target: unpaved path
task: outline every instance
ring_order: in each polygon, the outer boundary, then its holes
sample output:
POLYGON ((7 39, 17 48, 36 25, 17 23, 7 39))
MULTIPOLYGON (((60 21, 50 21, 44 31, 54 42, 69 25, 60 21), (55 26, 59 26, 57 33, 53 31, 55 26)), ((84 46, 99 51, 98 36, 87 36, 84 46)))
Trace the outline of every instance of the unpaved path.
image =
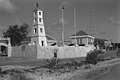
POLYGON ((104 65, 104 61, 102 64, 99 64, 94 67, 90 70, 81 76, 81 73, 79 76, 79 74, 72 77, 73 78, 67 79, 70 80, 120 80, 120 61, 118 60, 112 60, 114 61, 111 60, 110 62, 106 62, 104 65))
POLYGON ((116 64, 118 65, 113 66, 111 70, 107 73, 92 80, 120 80, 120 64, 116 64))

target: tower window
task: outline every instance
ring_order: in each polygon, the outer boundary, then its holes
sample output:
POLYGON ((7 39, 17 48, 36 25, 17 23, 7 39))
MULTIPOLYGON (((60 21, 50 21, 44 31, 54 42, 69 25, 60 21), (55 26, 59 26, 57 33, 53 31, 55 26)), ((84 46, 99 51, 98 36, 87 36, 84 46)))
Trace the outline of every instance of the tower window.
POLYGON ((41 12, 39 12, 39 15, 41 15, 41 12))
POLYGON ((41 41, 42 46, 44 46, 44 41, 41 41))
POLYGON ((41 22, 41 18, 39 18, 39 22, 41 22))
POLYGON ((41 34, 43 31, 43 29, 41 27, 40 30, 41 34))
POLYGON ((35 16, 37 15, 37 12, 34 12, 35 16))
POLYGON ((37 33, 37 29, 35 27, 34 32, 35 33, 37 33))
POLYGON ((37 18, 35 18, 35 22, 37 22, 37 18))

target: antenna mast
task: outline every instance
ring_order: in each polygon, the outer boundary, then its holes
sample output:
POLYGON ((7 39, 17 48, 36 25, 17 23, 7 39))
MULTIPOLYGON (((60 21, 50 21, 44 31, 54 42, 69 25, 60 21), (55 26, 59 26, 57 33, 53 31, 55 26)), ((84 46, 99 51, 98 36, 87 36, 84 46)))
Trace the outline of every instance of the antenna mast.
POLYGON ((74 28, 75 40, 75 46, 77 46, 77 42, 76 35, 76 9, 74 7, 74 28))
POLYGON ((62 1, 62 10, 61 8, 62 16, 62 37, 63 47, 64 45, 64 9, 63 0, 62 1))
POLYGON ((93 32, 92 30, 93 34, 91 35, 96 35, 96 28, 94 24, 94 18, 93 11, 93 7, 92 0, 89 0, 88 6, 89 18, 88 16, 89 20, 89 25, 87 29, 89 32, 89 29, 93 29, 93 32))

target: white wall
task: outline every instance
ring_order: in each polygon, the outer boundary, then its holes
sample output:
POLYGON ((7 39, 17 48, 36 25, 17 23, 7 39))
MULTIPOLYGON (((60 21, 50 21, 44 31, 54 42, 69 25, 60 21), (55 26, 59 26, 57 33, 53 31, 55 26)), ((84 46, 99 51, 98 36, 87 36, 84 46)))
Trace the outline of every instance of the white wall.
POLYGON ((60 58, 68 58, 81 57, 85 57, 90 50, 93 50, 91 46, 84 46, 72 47, 68 46, 70 47, 65 46, 67 47, 62 48, 64 47, 59 47, 58 56, 60 58))
POLYGON ((89 51, 94 49, 94 47, 92 46, 80 46, 76 47, 72 46, 59 47, 55 46, 47 46, 33 45, 29 45, 31 46, 27 46, 23 47, 25 46, 13 47, 11 53, 11 55, 9 56, 14 57, 23 57, 30 58, 45 59, 50 59, 54 57, 54 53, 56 52, 57 53, 57 57, 62 59, 63 58, 73 58, 77 57, 75 58, 80 57, 85 57, 89 51))
POLYGON ((37 50, 38 54, 37 52, 37 58, 40 59, 49 59, 54 57, 54 53, 57 49, 58 50, 57 54, 58 58, 68 58, 81 57, 85 57, 89 51, 94 49, 94 47, 92 46, 81 46, 75 47, 71 46, 59 47, 55 46, 57 47, 50 47, 52 46, 46 47, 41 47, 38 45, 37 44, 38 49, 37 50))

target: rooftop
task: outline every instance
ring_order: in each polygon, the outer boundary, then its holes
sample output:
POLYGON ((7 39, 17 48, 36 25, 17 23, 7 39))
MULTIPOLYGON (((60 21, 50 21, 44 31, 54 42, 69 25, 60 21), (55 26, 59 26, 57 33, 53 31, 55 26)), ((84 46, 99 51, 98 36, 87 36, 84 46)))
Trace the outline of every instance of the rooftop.
POLYGON ((89 35, 91 35, 81 30, 72 35, 70 36, 80 36, 89 35))

